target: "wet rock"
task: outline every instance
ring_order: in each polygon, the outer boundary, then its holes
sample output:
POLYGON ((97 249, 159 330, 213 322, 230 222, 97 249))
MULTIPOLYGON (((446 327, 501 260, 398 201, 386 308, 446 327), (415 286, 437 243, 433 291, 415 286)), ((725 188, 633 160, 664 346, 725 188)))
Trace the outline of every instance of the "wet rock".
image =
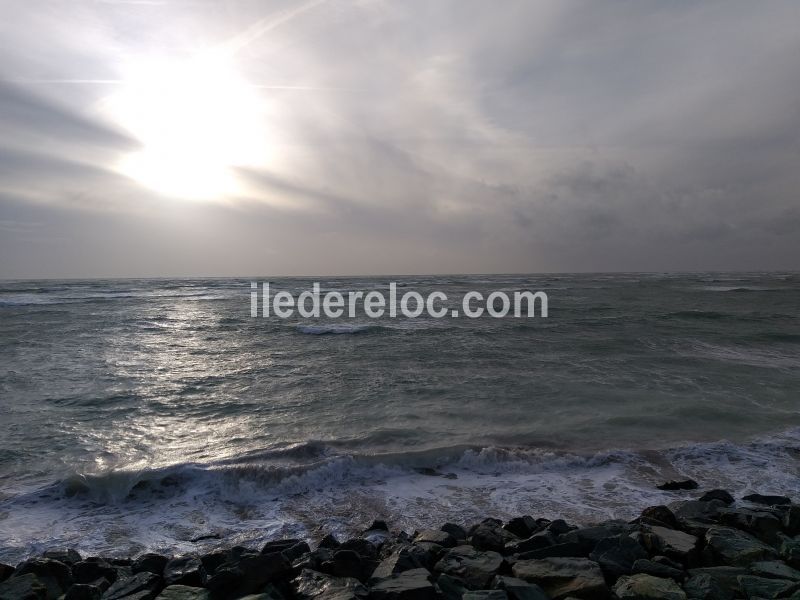
POLYGON ((564 519, 557 519, 552 521, 541 520, 537 520, 538 526, 548 531, 555 536, 563 535, 571 531, 578 529, 577 527, 569 525, 564 519))
POLYGON ((237 597, 258 592, 264 588, 270 582, 289 573, 291 566, 280 551, 267 554, 246 551, 230 555, 228 559, 216 569, 212 575, 206 580, 205 586, 217 596, 237 597))
POLYGON ((694 565, 698 557, 698 538, 685 532, 658 526, 648 526, 642 536, 643 544, 651 554, 660 554, 686 565, 694 565))
POLYGON ((168 557, 153 553, 146 553, 136 558, 131 565, 131 569, 132 573, 148 572, 158 575, 162 575, 166 566, 170 559, 168 557))
POLYGON ((665 579, 646 574, 637 574, 635 575, 621 577, 615 585, 613 589, 615 596, 621 600, 686 600, 687 596, 683 589, 674 581, 670 579, 665 579))
POLYGON ((719 567, 708 567, 689 570, 689 576, 683 587, 689 598, 702 598, 728 600, 741 595, 741 590, 738 580, 739 576, 749 574, 745 568, 723 566, 719 567))
POLYGON ((780 556, 784 561, 794 568, 800 569, 800 540, 795 538, 782 537, 779 548, 780 556))
POLYGON ((777 554, 774 549, 752 536, 742 531, 727 527, 714 526, 709 529, 705 536, 706 546, 713 563, 718 565, 741 566, 746 566, 754 562, 776 558, 777 554))
POLYGON ((714 500, 719 501, 727 505, 734 504, 735 500, 731 494, 725 490, 721 489, 715 489, 704 493, 698 500, 702 502, 706 502, 714 500))
POLYGON ((715 524, 721 509, 726 507, 724 502, 717 500, 704 501, 694 500, 671 503, 670 507, 681 525, 681 527, 690 531, 696 535, 703 535, 710 525, 715 524))
POLYGON ((45 558, 35 558, 24 562, 18 566, 11 579, 28 574, 34 574, 42 584, 44 584, 47 590, 47 599, 55 599, 65 593, 74 582, 74 580, 71 570, 68 565, 56 560, 45 558))
POLYGON ((370 559, 375 559, 378 553, 377 548, 374 544, 369 541, 362 538, 355 538, 346 541, 339 546, 339 549, 344 550, 352 550, 356 552, 362 557, 370 559))
POLYGON ((475 591, 469 591, 464 594, 463 600, 508 600, 508 596, 504 590, 477 590, 475 591))
POLYGON ((387 523, 383 520, 374 520, 370 526, 365 531, 380 531, 389 532, 389 528, 387 523))
POLYGON ((292 583, 296 597, 300 600, 365 600, 369 595, 367 588, 357 580, 352 578, 338 578, 323 574, 312 570, 304 569, 301 573, 292 583))
POLYGON ((179 585, 173 585, 165 588, 157 598, 157 600, 211 600, 211 592, 203 588, 179 585))
POLYGON ((69 589, 64 597, 64 600, 100 600, 103 594, 103 590, 99 586, 90 584, 74 584, 69 589))
POLYGON ((747 598, 762 598, 767 599, 787 597, 797 590, 800 586, 797 582, 766 578, 748 575, 737 577, 741 589, 747 598))
POLYGON ((445 548, 451 548, 456 546, 456 539, 450 534, 444 531, 428 529, 418 532, 413 539, 415 543, 420 542, 428 542, 437 544, 445 548))
POLYGON ((504 525, 503 528, 511 533, 515 536, 521 539, 528 538, 538 531, 538 525, 533 517, 526 515, 519 517, 513 518, 504 525))
POLYGON ((521 560, 526 560, 561 557, 586 557, 588 553, 586 548, 583 544, 576 542, 566 542, 555 544, 551 546, 546 546, 542 548, 519 553, 518 558, 521 560))
POLYGON ((396 550, 389 556, 382 561, 378 565, 371 575, 371 579, 382 579, 398 573, 413 569, 424 567, 414 552, 412 548, 405 546, 396 550))
POLYGON ((509 576, 496 576, 493 582, 492 587, 497 589, 504 590, 510 600, 548 600, 548 597, 542 588, 534 583, 530 583, 518 578, 509 576))
POLYGON ((468 535, 466 530, 462 527, 456 524, 450 523, 445 523, 440 529, 444 532, 449 533, 452 537, 458 541, 466 541, 468 535))
POLYGON ((151 600, 155 598, 162 587, 162 579, 156 575, 148 572, 142 572, 127 578, 118 580, 109 587, 102 597, 103 600, 121 600, 132 595, 137 600, 151 600))
POLYGON ((370 588, 370 598, 381 600, 434 600, 436 596, 436 590, 431 581, 431 575, 425 568, 408 570, 377 582, 370 588))
POLYGON ((341 543, 337 539, 333 534, 328 534, 324 536, 320 542, 318 547, 321 548, 335 549, 339 547, 341 543))
POLYGON ((45 600, 47 597, 47 586, 39 580, 36 575, 32 573, 19 576, 12 577, 0 583, 0 600, 45 600))
POLYGON ((507 542, 512 542, 518 539, 514 534, 502 528, 502 524, 498 521, 493 519, 488 519, 473 528, 470 534, 469 540, 472 546, 479 550, 502 552, 507 542))
POLYGON ((791 499, 785 496, 773 495, 764 495, 756 493, 742 497, 742 499, 748 502, 770 506, 787 505, 791 504, 791 499))
POLYGON ((628 575, 632 573, 633 564, 638 560, 649 558, 645 548, 629 536, 621 535, 602 539, 595 547, 589 558, 599 564, 604 574, 612 581, 623 575, 628 575))
POLYGON ((206 572, 201 560, 196 557, 187 556, 170 559, 165 565, 163 571, 163 576, 166 586, 177 585, 200 587, 205 583, 206 577, 206 572))
POLYGON ((111 584, 117 579, 117 571, 112 565, 102 558, 96 557, 90 557, 75 564, 72 568, 72 573, 76 583, 85 584, 90 584, 102 578, 108 580, 111 584))
POLYGON ((509 543, 507 543, 504 550, 506 554, 517 554, 534 550, 539 550, 556 544, 556 539, 554 535, 548 531, 542 531, 531 536, 525 539, 509 543))
POLYGON ((356 552, 352 550, 337 550, 333 555, 332 559, 322 564, 322 571, 337 577, 350 577, 358 579, 362 579, 364 574, 363 571, 364 567, 362 557, 356 552))
POLYGON ((668 528, 677 529, 679 526, 676 516, 667 506, 661 505, 646 508, 641 514, 641 521, 656 525, 661 525, 668 528))
POLYGON ((443 573, 438 576, 435 583, 435 587, 444 600, 461 600, 467 589, 464 583, 461 579, 443 573))
POLYGON ((581 558, 548 558, 550 559, 517 561, 512 570, 514 576, 529 582, 538 584, 552 600, 559 600, 569 597, 588 599, 603 598, 608 595, 608 589, 599 565, 595 562, 581 558))
POLYGON ((683 480, 671 480, 657 486, 657 489, 667 491, 674 491, 693 490, 698 488, 699 486, 696 481, 689 479, 683 480))
POLYGON ((781 518, 769 512, 744 508, 737 509, 724 509, 720 511, 719 522, 721 525, 725 525, 746 531, 763 541, 769 544, 773 544, 777 542, 779 533, 781 532, 782 526, 781 518))
POLYGON ((597 543, 603 539, 622 534, 628 534, 634 532, 638 526, 619 521, 610 521, 605 523, 589 527, 569 530, 563 534, 559 534, 558 539, 559 543, 575 542, 581 544, 586 556, 593 550, 597 543))
POLYGON ((73 549, 47 549, 42 555, 42 557, 58 561, 71 567, 74 564, 82 560, 81 555, 73 549))
POLYGON ((14 573, 15 569, 13 566, 7 565, 3 563, 0 563, 0 582, 2 582, 9 578, 14 573))
POLYGON ((686 576, 685 572, 678 568, 646 559, 638 559, 633 564, 631 570, 632 574, 647 574, 657 577, 670 578, 680 582, 684 580, 686 576))
POLYGON ((757 576, 762 577, 800 581, 800 570, 795 569, 779 561, 760 561, 750 565, 750 572, 757 576))
POLYGON ((436 564, 434 568, 436 572, 444 573, 463 580, 469 589, 486 589, 493 578, 503 566, 503 558, 499 553, 492 551, 480 551, 471 546, 458 546, 449 550, 445 554, 436 564))

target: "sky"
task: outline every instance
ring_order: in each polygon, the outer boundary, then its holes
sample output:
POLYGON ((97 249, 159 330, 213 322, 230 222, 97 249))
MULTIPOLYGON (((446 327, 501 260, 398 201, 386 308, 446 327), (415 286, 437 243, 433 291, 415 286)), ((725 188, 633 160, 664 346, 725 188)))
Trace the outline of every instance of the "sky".
POLYGON ((313 0, 305 3, 267 0, 0 0, 0 278, 147 277, 633 271, 800 270, 800 1, 587 0, 313 0))

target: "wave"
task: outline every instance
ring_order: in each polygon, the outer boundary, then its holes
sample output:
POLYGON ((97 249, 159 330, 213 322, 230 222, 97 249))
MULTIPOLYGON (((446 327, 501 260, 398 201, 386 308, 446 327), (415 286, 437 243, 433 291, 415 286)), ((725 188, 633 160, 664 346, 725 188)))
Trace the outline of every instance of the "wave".
POLYGON ((361 334, 382 331, 390 328, 375 324, 329 324, 327 325, 298 325, 294 328, 301 333, 311 335, 346 335, 361 334))

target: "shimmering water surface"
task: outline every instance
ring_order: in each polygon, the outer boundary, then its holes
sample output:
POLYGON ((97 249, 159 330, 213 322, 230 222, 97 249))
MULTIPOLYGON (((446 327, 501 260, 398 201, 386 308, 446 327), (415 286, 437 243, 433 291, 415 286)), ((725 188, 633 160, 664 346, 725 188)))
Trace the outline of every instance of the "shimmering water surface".
MULTIPOLYGON (((179 552, 197 546, 190 539, 210 532, 220 537, 202 544, 252 543, 274 535, 317 535, 325 530, 345 533, 378 516, 405 528, 492 515, 566 516, 578 520, 630 515, 648 504, 669 501, 674 495, 653 489, 662 479, 682 475, 737 491, 800 492, 800 274, 704 274, 684 275, 636 274, 624 275, 456 276, 320 280, 323 290, 385 290, 390 280, 424 294, 439 289, 455 300, 468 291, 546 290, 550 301, 548 319, 370 319, 305 320, 250 317, 250 279, 62 281, 0 281, 0 559, 13 560, 47 545, 64 544, 122 555, 153 549, 179 552)), ((273 290, 304 291, 313 280, 271 279, 273 290)))

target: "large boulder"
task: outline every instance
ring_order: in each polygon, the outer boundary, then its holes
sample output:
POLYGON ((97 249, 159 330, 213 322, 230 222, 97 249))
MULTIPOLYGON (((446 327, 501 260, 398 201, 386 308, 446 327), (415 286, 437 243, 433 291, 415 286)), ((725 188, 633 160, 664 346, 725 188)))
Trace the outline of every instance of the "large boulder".
POLYGON ((69 589, 63 598, 66 600, 101 600, 103 593, 103 591, 100 586, 91 584, 73 584, 69 589))
POLYGON ((770 506, 774 506, 787 505, 791 504, 791 500, 789 497, 777 495, 764 495, 755 493, 743 497, 742 499, 748 502, 770 506))
POLYGON ((556 536, 548 531, 541 531, 521 540, 514 541, 506 544, 505 549, 505 554, 518 554, 543 549, 552 546, 556 544, 556 536))
POLYGON ((800 571, 789 566, 780 561, 762 561, 751 564, 749 568, 750 572, 757 576, 770 578, 783 579, 795 581, 800 581, 800 571))
POLYGON ((687 596, 683 589, 672 579, 665 579, 646 574, 638 574, 629 576, 624 576, 619 579, 613 588, 615 596, 621 600, 686 600, 687 596))
POLYGON ((502 590, 478 590, 476 591, 468 591, 463 595, 462 600, 510 600, 506 592, 502 590))
POLYGON ((746 575, 737 578, 741 588, 747 598, 761 598, 768 599, 788 597, 800 588, 799 582, 746 575))
POLYGON ((482 552, 470 546, 458 546, 449 550, 435 565, 434 570, 463 580, 469 589, 486 589, 493 578, 500 570, 503 564, 503 558, 499 553, 491 551, 482 552))
POLYGON ((780 516, 766 510, 757 510, 745 508, 739 508, 737 509, 724 509, 720 511, 719 524, 729 526, 746 531, 768 544, 775 544, 777 541, 782 529, 782 520, 780 516))
POLYGON ((450 534, 444 531, 428 529, 429 530, 422 530, 415 535, 413 540, 415 543, 424 542, 434 543, 445 548, 455 547, 457 542, 455 538, 450 534))
POLYGON ((104 559, 99 557, 89 557, 72 565, 72 573, 76 583, 81 583, 90 584, 100 579, 104 579, 111 583, 115 581, 118 573, 117 569, 104 559))
POLYGON ((163 586, 162 579, 157 575, 147 572, 141 572, 126 578, 121 578, 111 585, 103 595, 103 600, 122 600, 129 596, 135 596, 136 600, 151 600, 155 598, 163 586))
POLYGON ((376 582, 370 589, 370 597, 379 600, 435 600, 437 596, 436 591, 431 581, 431 574, 423 567, 402 572, 376 582))
MULTIPOLYGON (((618 535, 626 535, 632 533, 638 529, 638 526, 620 521, 611 521, 597 525, 576 529, 569 529, 562 533, 558 534, 558 543, 568 543, 573 542, 581 545, 584 555, 587 556, 601 540, 618 535)), ((557 522, 555 520, 550 527, 557 522)))
POLYGON ((272 581, 290 572, 291 566, 281 552, 263 554, 251 551, 244 551, 231 554, 224 563, 220 565, 206 581, 205 586, 218 596, 237 597, 258 592, 272 581))
POLYGON ((0 583, 0 600, 47 600, 47 586, 39 580, 37 576, 33 573, 29 573, 24 575, 10 578, 0 583))
POLYGON ((487 519, 473 528, 470 534, 469 540, 472 546, 479 550, 501 552, 504 550, 506 543, 515 541, 519 538, 509 531, 503 528, 501 522, 494 519, 487 519))
POLYGON ((771 547, 752 536, 742 531, 733 528, 714 526, 707 531, 705 537, 706 549, 713 564, 725 566, 746 566, 754 562, 772 559, 777 557, 777 552, 771 547))
POLYGON ((682 531, 659 526, 648 526, 642 534, 642 540, 649 553, 662 555, 686 565, 695 565, 698 555, 698 538, 682 531))
POLYGON ((46 558, 35 558, 24 562, 18 566, 11 579, 28 574, 34 574, 38 579, 47 589, 47 599, 56 599, 67 591, 67 589, 74 583, 74 579, 70 567, 64 563, 57 560, 46 558))
POLYGON ((173 558, 166 563, 163 569, 163 576, 166 586, 177 585, 200 587, 204 585, 206 578, 206 572, 201 560, 198 557, 186 556, 185 557, 173 558))
POLYGON ((634 562, 641 559, 648 559, 648 554, 643 546, 626 534, 600 540, 588 558, 598 563, 606 576, 613 581, 623 575, 631 574, 634 562))
POLYGON ((690 569, 688 578, 683 584, 689 598, 703 600, 730 600, 741 595, 742 591, 738 580, 739 576, 749 574, 746 569, 738 567, 719 566, 690 569))
POLYGON ((164 589, 156 600, 211 600, 212 596, 210 591, 204 588, 179 585, 173 585, 164 589))
POLYGON ((725 490, 721 489, 714 489, 704 493, 698 500, 705 502, 714 500, 722 502, 726 505, 732 505, 735 501, 734 497, 730 493, 725 490))
POLYGON ((670 578, 680 582, 684 580, 686 576, 684 571, 676 567, 651 560, 645 559, 638 559, 633 564, 631 570, 633 574, 646 574, 663 578, 670 578))
POLYGON ((548 600, 548 597, 542 588, 534 583, 527 582, 519 578, 508 576, 496 576, 491 587, 505 591, 509 600, 548 600))
POLYGON ((300 600, 365 600, 369 595, 367 588, 357 580, 352 578, 337 578, 305 568, 292 582, 296 598, 300 600))
POLYGON ((57 549, 47 549, 42 555, 42 557, 58 561, 71 567, 74 564, 82 560, 81 556, 75 549, 63 549, 59 548, 57 549))
POLYGON ((528 538, 539 530, 539 526, 535 519, 528 515, 513 518, 506 523, 503 528, 511 533, 518 538, 523 539, 528 538))
POLYGON ((521 560, 516 562, 512 569, 513 575, 518 578, 538 585, 554 600, 558 600, 569 597, 588 599, 605 598, 608 594, 608 589, 600 567, 596 562, 581 558, 549 558, 538 560, 521 560))
POLYGON ((146 553, 136 558, 133 562, 131 566, 132 573, 149 572, 158 575, 162 575, 166 566, 169 561, 168 557, 154 553, 146 553))
POLYGON ((424 567, 416 555, 412 547, 402 546, 394 551, 390 556, 381 561, 371 575, 371 579, 380 579, 409 570, 424 567))

